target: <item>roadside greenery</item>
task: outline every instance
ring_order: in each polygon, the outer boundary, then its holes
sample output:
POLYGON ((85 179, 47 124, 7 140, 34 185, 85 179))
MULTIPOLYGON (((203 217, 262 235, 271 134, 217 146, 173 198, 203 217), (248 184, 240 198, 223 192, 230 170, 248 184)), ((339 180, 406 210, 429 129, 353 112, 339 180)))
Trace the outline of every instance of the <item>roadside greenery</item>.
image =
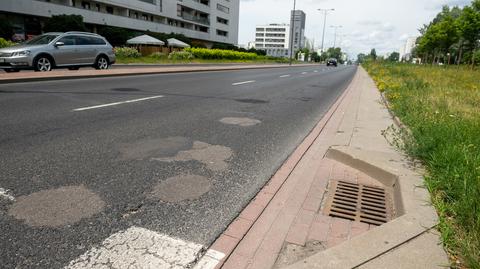
POLYGON ((117 57, 122 58, 139 58, 142 56, 140 52, 137 49, 129 47, 116 47, 115 49, 114 47, 115 54, 117 57))
POLYGON ((456 67, 420 66, 369 61, 364 64, 380 90, 384 92, 394 113, 410 128, 412 134, 404 135, 405 149, 412 157, 422 160, 427 170, 426 185, 432 194, 432 200, 440 216, 440 229, 444 244, 449 251, 453 260, 460 263, 455 263, 452 267, 480 268, 480 104, 480 70, 473 71, 466 67, 456 67))
POLYGON ((239 60, 255 60, 259 57, 256 53, 241 52, 230 50, 213 49, 199 48, 186 48, 185 51, 190 52, 195 58, 204 59, 216 59, 239 60))
POLYGON ((456 7, 450 8, 446 5, 431 23, 423 26, 420 30, 421 36, 417 41, 417 47, 415 51, 416 57, 422 58, 424 62, 435 63, 440 62, 444 63, 471 64, 471 65, 480 64, 479 59, 477 59, 479 45, 480 35, 480 0, 474 0, 471 4, 462 8, 456 7))
POLYGON ((15 45, 17 44, 8 40, 3 39, 5 38, 0 38, 0 48, 10 47, 15 45))
POLYGON ((173 51, 175 52, 171 52, 168 56, 168 59, 176 61, 188 61, 194 58, 193 54, 191 52, 187 51, 173 51))

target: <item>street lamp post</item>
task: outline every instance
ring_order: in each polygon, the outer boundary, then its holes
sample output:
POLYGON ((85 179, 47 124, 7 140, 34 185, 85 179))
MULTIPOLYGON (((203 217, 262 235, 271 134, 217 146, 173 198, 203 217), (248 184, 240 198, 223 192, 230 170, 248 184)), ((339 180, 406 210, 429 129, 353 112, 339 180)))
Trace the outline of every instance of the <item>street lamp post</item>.
POLYGON ((289 65, 291 66, 293 61, 293 57, 294 43, 293 45, 294 40, 294 36, 295 16, 296 4, 296 0, 294 0, 293 13, 292 15, 291 13, 291 28, 290 45, 290 58, 289 65))
POLYGON ((322 37, 321 51, 323 54, 324 50, 324 44, 325 34, 326 22, 327 16, 329 11, 333 11, 336 9, 318 9, 318 11, 324 12, 324 21, 322 37))
POLYGON ((337 31, 338 29, 344 27, 340 25, 336 25, 338 26, 332 26, 330 27, 335 29, 334 36, 334 42, 333 46, 334 48, 336 47, 337 31))

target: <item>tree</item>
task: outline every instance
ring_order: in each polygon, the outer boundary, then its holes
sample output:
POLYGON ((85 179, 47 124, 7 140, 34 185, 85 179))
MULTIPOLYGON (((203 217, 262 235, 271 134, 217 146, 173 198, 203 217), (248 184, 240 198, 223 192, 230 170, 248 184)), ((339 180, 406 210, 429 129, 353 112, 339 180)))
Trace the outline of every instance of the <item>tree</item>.
POLYGON ((365 61, 367 57, 368 56, 363 53, 359 53, 361 54, 358 54, 357 58, 357 62, 360 63, 366 62, 365 61))
POLYGON ((83 19, 82 15, 67 15, 54 15, 46 21, 43 31, 47 32, 57 32, 80 31, 87 31, 83 19))
POLYGON ((0 21, 0 38, 3 38, 7 40, 11 40, 14 33, 13 27, 8 20, 2 19, 0 21))
POLYGON ((399 60, 400 54, 397 52, 392 52, 388 58, 387 60, 391 62, 398 62, 399 60))
POLYGON ((98 27, 98 34, 99 34, 106 38, 109 42, 111 44, 114 46, 123 46, 125 45, 127 40, 134 37, 136 35, 140 35, 140 33, 135 34, 135 32, 123 28, 108 26, 98 27))
POLYGON ((369 55, 372 60, 375 61, 376 61, 377 57, 376 49, 374 48, 373 48, 370 53, 370 55, 369 55))
MULTIPOLYGON (((474 7, 465 6, 461 15, 456 22, 456 26, 458 27, 460 38, 461 36, 461 45, 459 55, 459 62, 461 62, 464 42, 465 44, 466 42, 469 47, 470 45, 470 49, 473 53, 471 54, 474 55, 477 48, 477 43, 480 38, 480 9, 478 10, 474 7)), ((475 57, 472 56, 472 66, 475 62, 475 57)), ((479 5, 480 5, 480 1, 476 1, 479 5)), ((475 5, 475 1, 473 4, 475 5)))

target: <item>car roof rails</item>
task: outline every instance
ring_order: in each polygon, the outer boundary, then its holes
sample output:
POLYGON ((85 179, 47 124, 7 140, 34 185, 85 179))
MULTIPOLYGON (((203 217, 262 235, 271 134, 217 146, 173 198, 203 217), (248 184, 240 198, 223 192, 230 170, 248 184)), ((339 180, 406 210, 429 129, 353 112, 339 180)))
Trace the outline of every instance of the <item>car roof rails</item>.
POLYGON ((99 35, 94 33, 88 32, 73 31, 70 31, 65 33, 66 34, 79 34, 88 35, 97 36, 99 35))

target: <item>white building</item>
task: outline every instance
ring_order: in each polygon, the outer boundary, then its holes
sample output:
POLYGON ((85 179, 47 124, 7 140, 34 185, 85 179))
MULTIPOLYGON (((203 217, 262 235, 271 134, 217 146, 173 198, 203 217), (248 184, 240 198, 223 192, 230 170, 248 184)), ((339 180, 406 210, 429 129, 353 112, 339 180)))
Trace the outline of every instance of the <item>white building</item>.
POLYGON ((400 48, 400 54, 399 61, 410 61, 412 58, 412 54, 413 50, 416 46, 416 43, 417 37, 408 37, 404 45, 400 48))
POLYGON ((0 19, 7 19, 14 25, 17 35, 23 31, 25 36, 41 34, 41 26, 45 19, 53 15, 70 14, 82 15, 87 26, 94 32, 99 25, 105 25, 125 28, 133 30, 183 34, 191 39, 203 41, 207 44, 213 42, 219 42, 233 44, 238 44, 239 4, 240 0, 0 0, 0 19))
POLYGON ((255 48, 259 50, 265 50, 269 56, 280 57, 289 57, 290 31, 290 26, 287 24, 269 24, 267 25, 259 25, 256 27, 255 42, 255 48))

